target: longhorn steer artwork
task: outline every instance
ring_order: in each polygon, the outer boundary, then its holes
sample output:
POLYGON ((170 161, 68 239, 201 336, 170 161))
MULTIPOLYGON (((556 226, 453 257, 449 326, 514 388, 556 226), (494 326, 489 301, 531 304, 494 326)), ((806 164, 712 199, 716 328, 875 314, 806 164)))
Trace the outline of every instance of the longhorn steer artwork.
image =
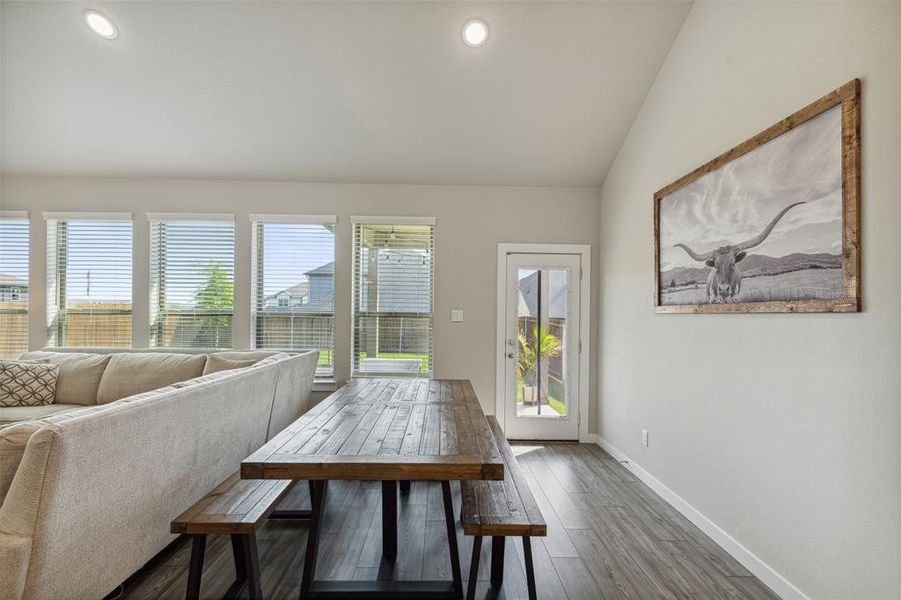
MULTIPOLYGON (((653 205, 655 309, 657 313, 672 313, 855 312, 860 310, 860 80, 853 80, 655 192, 653 205)), ((679 149, 678 140, 670 140, 668 148, 679 149)))
POLYGON ((708 276, 706 286, 708 301, 713 303, 720 302, 733 302, 740 295, 742 276, 742 272, 736 265, 747 257, 747 251, 760 245, 769 235, 785 214, 793 208, 806 202, 801 201, 789 205, 782 209, 758 235, 750 239, 736 244, 720 246, 714 250, 701 254, 697 253, 684 243, 678 243, 673 246, 681 248, 693 259, 711 268, 708 276))

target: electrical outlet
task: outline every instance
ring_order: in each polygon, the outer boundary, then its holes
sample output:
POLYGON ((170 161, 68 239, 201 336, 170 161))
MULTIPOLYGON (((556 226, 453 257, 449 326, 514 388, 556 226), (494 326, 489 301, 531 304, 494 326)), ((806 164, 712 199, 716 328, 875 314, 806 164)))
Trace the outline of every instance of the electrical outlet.
POLYGON ((647 429, 642 429, 641 432, 641 442, 643 446, 648 447, 649 445, 649 433, 647 429))

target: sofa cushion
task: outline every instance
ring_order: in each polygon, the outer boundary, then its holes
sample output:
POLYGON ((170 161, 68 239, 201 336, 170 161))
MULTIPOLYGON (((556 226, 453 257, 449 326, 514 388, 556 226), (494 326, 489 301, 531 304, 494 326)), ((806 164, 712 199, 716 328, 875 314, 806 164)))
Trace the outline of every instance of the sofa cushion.
POLYGON ((0 407, 28 407, 50 405, 54 400, 56 387, 60 366, 55 364, 41 364, 28 362, 8 361, 0 361, 0 407))
POLYGON ((252 360, 259 361, 279 353, 278 352, 269 350, 231 350, 227 351, 215 352, 208 353, 208 356, 217 356, 217 357, 229 360, 252 360))
POLYGON ((60 368, 59 376, 57 381, 54 403, 61 404, 93 405, 97 403, 97 394, 101 379, 110 360, 110 355, 105 355, 75 352, 59 352, 38 351, 22 354, 20 360, 48 359, 52 364, 58 364, 60 368))
POLYGON ((207 361, 203 371, 203 375, 214 373, 221 371, 244 368, 255 364, 260 361, 256 358, 244 359, 234 359, 224 358, 215 353, 207 356, 207 361))
POLYGON ((97 403, 102 404, 163 387, 200 376, 203 372, 207 359, 207 355, 197 355, 162 353, 124 353, 113 354, 101 380, 97 395, 97 403))
POLYGON ((255 363, 253 367, 264 367, 268 365, 275 364, 289 357, 290 355, 286 353, 276 353, 269 356, 255 363))
POLYGON ((6 425, 23 421, 41 419, 48 416, 80 409, 84 409, 85 405, 52 403, 47 405, 34 406, 0 407, 0 426, 6 425))

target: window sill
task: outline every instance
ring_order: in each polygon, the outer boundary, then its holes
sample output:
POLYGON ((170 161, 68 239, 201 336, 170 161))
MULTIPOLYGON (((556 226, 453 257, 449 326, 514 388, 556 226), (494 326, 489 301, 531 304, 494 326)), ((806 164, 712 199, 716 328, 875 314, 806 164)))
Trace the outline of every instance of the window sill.
POLYGON ((315 392, 326 392, 335 391, 337 388, 337 383, 335 379, 332 378, 324 379, 315 379, 313 384, 312 391, 315 392))

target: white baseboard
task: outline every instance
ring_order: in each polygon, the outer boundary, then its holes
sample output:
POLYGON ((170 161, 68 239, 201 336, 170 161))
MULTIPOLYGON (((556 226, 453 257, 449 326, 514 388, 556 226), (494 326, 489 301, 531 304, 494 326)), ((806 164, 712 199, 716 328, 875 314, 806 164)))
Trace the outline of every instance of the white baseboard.
POLYGON ((595 443, 620 462, 638 478, 702 531, 784 600, 810 600, 810 598, 790 582, 725 531, 655 477, 633 461, 624 453, 597 434, 589 434, 595 443))

